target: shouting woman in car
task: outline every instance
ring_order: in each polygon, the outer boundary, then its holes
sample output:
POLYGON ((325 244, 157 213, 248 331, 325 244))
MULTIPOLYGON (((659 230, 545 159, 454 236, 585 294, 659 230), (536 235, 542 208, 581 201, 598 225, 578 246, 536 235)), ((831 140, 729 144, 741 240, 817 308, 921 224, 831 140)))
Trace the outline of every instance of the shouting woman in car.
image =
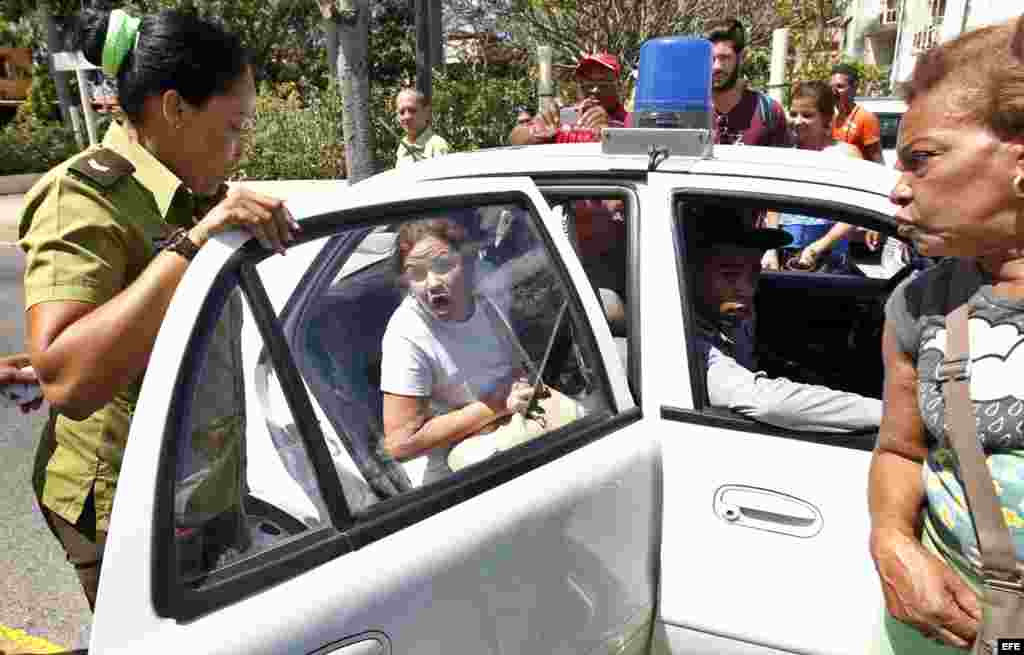
MULTIPOLYGON (((762 264, 765 269, 777 270, 782 266, 799 270, 823 270, 829 272, 845 272, 849 270, 847 237, 853 229, 851 225, 817 217, 798 214, 769 212, 764 223, 770 227, 780 227, 793 237, 792 245, 783 250, 771 250, 765 254, 762 264)), ((795 142, 798 148, 822 152, 823 154, 862 158, 860 151, 854 146, 832 139, 831 122, 834 111, 834 98, 830 87, 822 81, 798 82, 793 89, 789 115, 791 127, 795 135, 795 142)))
POLYGON ((896 216, 900 234, 913 240, 921 255, 950 257, 903 283, 892 294, 887 307, 882 347, 886 373, 884 416, 870 472, 871 549, 888 609, 878 652, 912 653, 941 652, 932 641, 945 645, 950 653, 972 646, 983 618, 978 595, 992 591, 983 582, 991 553, 1004 553, 1017 573, 1024 558, 1024 395, 1020 388, 1024 365, 1019 355, 1024 338, 1024 126, 1024 17, 1015 21, 979 29, 930 50, 919 58, 907 87, 908 110, 900 132, 898 166, 902 173, 890 197, 900 208, 896 216), (967 364, 968 396, 957 396, 959 375, 945 372, 957 364, 967 364), (979 507, 993 507, 985 514, 1006 525, 979 530, 979 507), (968 461, 955 454, 954 441, 968 454, 976 442, 982 450, 968 461), (962 411, 946 409, 945 393, 965 401, 962 411), (979 540, 979 532, 988 544, 1005 539, 1008 549, 987 548, 979 540), (968 341, 966 361, 951 351, 968 341), (965 480, 978 480, 968 500, 965 480), (976 461, 980 475, 960 462, 976 461))
MULTIPOLYGON (((429 458, 422 483, 430 483, 451 473, 449 454, 456 445, 470 437, 503 428, 502 420, 516 413, 525 413, 533 400, 535 385, 526 377, 532 365, 494 301, 476 290, 476 249, 470 241, 465 226, 447 217, 412 222, 400 227, 396 238, 395 269, 408 294, 391 318, 384 334, 381 387, 383 397, 384 449, 401 462, 425 455, 429 458)), ((543 389, 544 397, 565 399, 552 390, 543 389)), ((566 402, 571 417, 575 418, 574 402, 566 402)), ((516 437, 508 434, 504 445, 513 445, 516 437)))

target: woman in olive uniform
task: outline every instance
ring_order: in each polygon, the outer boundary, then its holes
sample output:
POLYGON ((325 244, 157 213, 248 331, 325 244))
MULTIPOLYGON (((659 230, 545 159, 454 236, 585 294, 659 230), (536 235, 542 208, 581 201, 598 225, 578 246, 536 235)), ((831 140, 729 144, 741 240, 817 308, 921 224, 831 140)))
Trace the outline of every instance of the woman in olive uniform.
POLYGON ((256 95, 251 64, 239 38, 191 14, 169 10, 139 19, 118 10, 111 12, 84 12, 76 38, 87 59, 116 79, 125 122, 112 125, 103 142, 54 168, 28 193, 20 225, 20 244, 27 256, 24 283, 29 354, 52 414, 41 441, 34 482, 43 514, 76 569, 90 606, 94 607, 102 557, 121 462, 143 374, 165 311, 191 259, 213 234, 241 226, 268 248, 282 253, 298 226, 279 200, 223 183, 239 158, 243 131, 254 115, 256 95))

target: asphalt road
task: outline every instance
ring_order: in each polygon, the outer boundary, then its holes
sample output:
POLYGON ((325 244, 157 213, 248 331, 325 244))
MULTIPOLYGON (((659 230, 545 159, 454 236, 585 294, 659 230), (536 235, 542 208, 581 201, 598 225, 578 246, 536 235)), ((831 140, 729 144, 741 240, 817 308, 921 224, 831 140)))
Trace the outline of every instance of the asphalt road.
MULTIPOLYGON (((85 648, 91 616, 73 571, 65 561, 62 551, 42 520, 33 495, 30 482, 35 448, 39 431, 46 418, 45 409, 28 416, 23 415, 16 409, 0 408, 0 554, 0 626, 22 630, 34 637, 40 637, 60 646, 85 648)), ((23 295, 22 290, 23 257, 19 249, 0 244, 0 354, 24 351, 23 295)))

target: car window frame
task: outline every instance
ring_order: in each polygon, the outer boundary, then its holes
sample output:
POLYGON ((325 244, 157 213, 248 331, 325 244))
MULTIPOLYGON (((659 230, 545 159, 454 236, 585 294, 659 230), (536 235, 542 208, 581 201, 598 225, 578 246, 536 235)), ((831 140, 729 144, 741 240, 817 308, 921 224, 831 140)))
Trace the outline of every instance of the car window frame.
MULTIPOLYGON (((437 496, 458 490, 459 502, 477 493, 466 494, 466 488, 490 488, 555 459, 640 418, 639 405, 628 409, 619 407, 591 325, 577 288, 557 248, 530 198, 519 193, 491 193, 469 193, 446 197, 435 197, 428 200, 391 203, 369 221, 349 218, 362 210, 344 210, 326 213, 304 221, 303 227, 308 236, 334 236, 332 226, 345 224, 349 235, 360 229, 368 233, 375 229, 407 219, 418 211, 507 203, 520 204, 529 209, 530 218, 557 274, 567 287, 570 317, 581 328, 577 332, 577 342, 599 366, 594 372, 597 384, 603 389, 610 408, 609 412, 596 412, 573 423, 569 430, 581 430, 580 436, 560 439, 543 438, 513 450, 500 453, 487 460, 488 465, 498 461, 516 472, 494 484, 486 484, 488 466, 470 467, 434 484, 413 489, 395 497, 381 500, 363 511, 353 513, 353 524, 348 528, 356 548, 395 531, 387 526, 388 516, 406 506, 415 505, 424 513, 399 526, 411 525, 455 504, 437 496)), ((319 253, 297 286, 304 286, 301 296, 292 294, 279 316, 281 325, 291 326, 302 321, 301 312, 310 310, 309 297, 321 293, 357 248, 361 239, 354 239, 344 247, 329 253, 326 248, 319 253), (332 269, 314 270, 317 264, 331 259, 332 269)), ((298 336, 286 331, 285 338, 293 350, 298 336)))
POLYGON ((874 449, 874 439, 866 439, 864 435, 873 435, 877 432, 855 432, 843 434, 800 431, 778 427, 747 418, 726 409, 712 407, 704 401, 707 396, 707 379, 698 348, 695 303, 695 272, 689 264, 688 246, 677 223, 676 211, 677 203, 687 199, 718 200, 762 207, 766 205, 777 211, 832 212, 839 217, 854 216, 858 221, 842 221, 880 231, 890 237, 897 237, 891 217, 877 211, 836 200, 815 199, 813 204, 787 195, 735 190, 703 189, 681 186, 674 189, 670 202, 672 237, 676 263, 676 275, 679 288, 693 405, 693 409, 667 404, 660 405, 660 418, 675 422, 690 423, 762 436, 777 437, 850 449, 870 451, 874 449))
POLYGON ((546 180, 541 178, 534 180, 546 200, 549 193, 572 198, 586 198, 596 194, 620 193, 625 197, 629 214, 627 218, 626 281, 629 299, 627 322, 628 326, 627 377, 630 383, 630 389, 638 406, 642 405, 641 341, 642 329, 642 287, 640 277, 640 230, 641 211, 637 183, 623 180, 546 180))
MULTIPOLYGON (((527 206, 555 270, 565 284, 570 315, 579 327, 576 341, 594 364, 595 381, 608 400, 608 410, 597 411, 549 437, 492 457, 486 463, 460 471, 441 482, 378 503, 356 515, 349 511, 309 397, 284 327, 301 302, 301 295, 293 293, 279 314, 273 309, 255 266, 271 254, 252 239, 234 252, 219 270, 204 297, 179 367, 160 449, 153 520, 152 598, 156 615, 185 622, 237 602, 261 590, 298 576, 325 562, 351 552, 559 458, 640 419, 639 406, 624 409, 619 407, 590 322, 573 279, 528 194, 490 192, 394 203, 368 219, 366 206, 329 212, 303 221, 303 231, 291 248, 317 239, 348 236, 364 227, 370 229, 423 210, 455 205, 512 202, 527 206), (290 369, 280 388, 290 403, 299 408, 304 428, 296 421, 318 478, 317 483, 330 510, 330 522, 285 540, 275 546, 211 574, 216 582, 200 589, 189 588, 178 578, 173 518, 173 507, 178 441, 187 424, 198 367, 206 355, 210 336, 231 291, 244 285, 242 291, 278 374, 290 369), (310 449, 310 440, 320 441, 310 449)), ((304 287, 317 275, 328 252, 325 245, 295 287, 304 287)))
POLYGON ((254 266, 271 255, 254 240, 237 249, 221 269, 209 289, 193 327, 177 374, 160 451, 157 488, 154 500, 154 518, 152 570, 154 610, 158 616, 189 621, 290 578, 294 570, 312 568, 353 548, 336 526, 349 514, 340 485, 304 385, 294 383, 294 376, 298 374, 290 354, 281 350, 282 336, 278 321, 268 323, 267 317, 276 315, 254 266), (287 376, 292 382, 281 387, 317 476, 317 485, 329 513, 329 522, 279 542, 270 548, 210 573, 209 584, 197 590, 185 585, 179 577, 173 518, 176 467, 180 435, 190 427, 189 410, 201 366, 208 352, 210 338, 231 292, 241 290, 266 347, 270 336, 269 354, 278 376, 287 376), (330 466, 331 475, 324 475, 325 466, 330 466))

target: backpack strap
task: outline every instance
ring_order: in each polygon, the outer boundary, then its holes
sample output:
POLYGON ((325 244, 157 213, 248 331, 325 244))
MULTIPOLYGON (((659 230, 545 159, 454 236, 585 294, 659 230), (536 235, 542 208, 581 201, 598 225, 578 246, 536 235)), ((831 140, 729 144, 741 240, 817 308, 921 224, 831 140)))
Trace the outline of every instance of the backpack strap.
POLYGON ((773 110, 773 101, 770 96, 758 91, 754 91, 757 97, 757 103, 759 118, 761 122, 769 132, 774 133, 778 125, 777 116, 773 110))
POLYGON ((1022 579, 1016 555, 1016 549, 1003 516, 1001 504, 996 494, 985 454, 977 436, 974 412, 970 397, 969 304, 974 263, 973 259, 963 259, 958 262, 949 285, 948 305, 954 306, 946 317, 947 341, 945 358, 936 370, 936 382, 943 387, 948 439, 956 454, 970 512, 975 526, 982 562, 982 573, 986 583, 992 586, 1006 585, 1020 589, 1022 579))

